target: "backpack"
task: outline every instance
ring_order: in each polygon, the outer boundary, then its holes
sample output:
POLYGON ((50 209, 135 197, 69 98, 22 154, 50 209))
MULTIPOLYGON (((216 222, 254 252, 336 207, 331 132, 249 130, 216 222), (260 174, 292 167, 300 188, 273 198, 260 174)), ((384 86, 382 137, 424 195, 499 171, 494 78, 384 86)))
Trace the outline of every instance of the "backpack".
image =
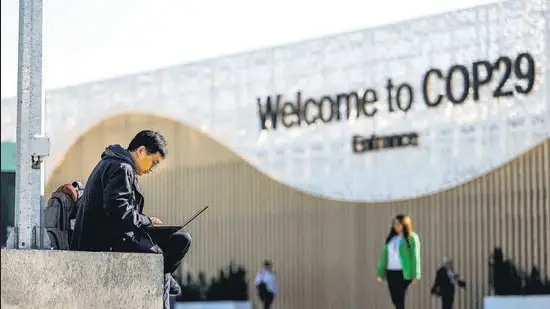
POLYGON ((61 190, 64 186, 62 186, 52 194, 44 211, 44 227, 46 230, 51 243, 51 249, 58 250, 69 250, 69 248, 77 212, 77 199, 82 191, 81 184, 77 182, 65 186, 71 186, 74 190, 75 197, 71 196, 71 194, 61 190))

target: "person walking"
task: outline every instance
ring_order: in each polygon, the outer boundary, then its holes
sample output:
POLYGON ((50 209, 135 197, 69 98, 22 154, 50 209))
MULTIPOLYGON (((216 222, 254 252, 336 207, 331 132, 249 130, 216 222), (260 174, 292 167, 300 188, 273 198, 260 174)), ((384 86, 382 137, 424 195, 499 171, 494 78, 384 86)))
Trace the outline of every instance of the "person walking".
POLYGON ((414 232, 411 218, 407 215, 399 214, 394 218, 392 227, 386 239, 378 265, 377 272, 377 280, 380 282, 387 281, 392 303, 393 303, 396 309, 405 309, 405 297, 407 289, 411 283, 413 284, 421 278, 420 240, 418 235, 414 232))
POLYGON ((272 269, 272 264, 270 260, 266 260, 263 267, 257 274, 255 280, 255 284, 257 288, 258 295, 263 305, 263 309, 269 309, 274 300, 275 296, 277 292, 277 279, 272 269))
POLYGON ((442 305, 442 309, 450 309, 453 307, 455 292, 455 286, 457 285, 465 289, 466 285, 465 281, 459 279, 459 276, 456 272, 454 268, 454 263, 452 259, 446 256, 443 260, 442 266, 437 270, 434 284, 431 290, 431 294, 441 297, 442 305))

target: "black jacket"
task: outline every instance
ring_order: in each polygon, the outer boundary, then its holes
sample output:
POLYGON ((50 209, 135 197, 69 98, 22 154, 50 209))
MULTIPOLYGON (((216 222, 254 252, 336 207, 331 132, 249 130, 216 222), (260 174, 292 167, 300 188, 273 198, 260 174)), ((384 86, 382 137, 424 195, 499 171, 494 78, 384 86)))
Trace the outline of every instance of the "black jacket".
POLYGON ((144 202, 143 196, 139 189, 137 176, 134 163, 129 152, 119 145, 110 145, 103 153, 100 161, 93 170, 89 177, 83 194, 78 203, 78 210, 71 245, 71 250, 88 251, 140 251, 136 249, 147 235, 144 230, 152 224, 150 218, 142 214, 144 202))
MULTIPOLYGON (((455 283, 450 280, 447 270, 444 266, 438 269, 434 285, 432 286, 431 293, 444 298, 446 297, 450 297, 454 296, 455 290, 455 283)), ((463 281, 458 279, 457 275, 455 279, 459 287, 465 287, 466 283, 463 281)))

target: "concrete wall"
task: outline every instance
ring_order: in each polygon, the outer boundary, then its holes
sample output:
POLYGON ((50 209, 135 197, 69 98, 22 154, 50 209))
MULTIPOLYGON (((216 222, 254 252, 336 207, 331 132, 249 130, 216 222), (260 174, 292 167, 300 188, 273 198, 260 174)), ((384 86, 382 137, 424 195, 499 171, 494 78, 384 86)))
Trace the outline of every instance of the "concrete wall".
POLYGON ((215 301, 213 302, 195 302, 185 303, 179 302, 175 304, 175 309, 253 309, 253 304, 249 301, 234 302, 228 301, 215 301))
POLYGON ((517 309, 540 308, 550 308, 550 295, 531 295, 529 296, 490 296, 484 298, 484 309, 517 309))
POLYGON ((15 250, 1 250, 1 309, 31 309, 46 308, 50 309, 119 308, 162 308, 163 304, 162 297, 163 278, 162 269, 163 263, 161 257, 157 255, 110 253, 97 253, 58 251, 15 250))

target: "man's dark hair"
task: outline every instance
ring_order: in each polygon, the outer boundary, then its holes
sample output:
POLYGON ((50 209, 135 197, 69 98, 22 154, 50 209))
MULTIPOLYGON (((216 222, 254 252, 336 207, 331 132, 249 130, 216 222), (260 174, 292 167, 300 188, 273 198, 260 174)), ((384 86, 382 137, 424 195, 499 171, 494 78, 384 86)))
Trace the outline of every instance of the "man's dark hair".
POLYGON ((158 152, 164 159, 167 154, 167 143, 165 137, 158 132, 151 130, 143 130, 138 133, 131 141, 128 147, 127 151, 136 151, 139 147, 144 146, 149 154, 154 154, 158 152))

